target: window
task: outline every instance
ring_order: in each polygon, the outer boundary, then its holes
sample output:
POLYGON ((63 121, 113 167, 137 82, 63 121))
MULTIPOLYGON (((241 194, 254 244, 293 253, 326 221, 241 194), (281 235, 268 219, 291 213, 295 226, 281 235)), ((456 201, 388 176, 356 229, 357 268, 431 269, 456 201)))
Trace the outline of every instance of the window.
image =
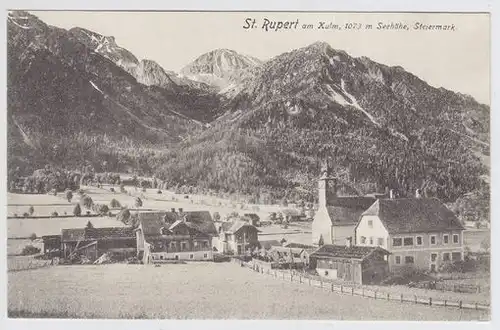
POLYGON ((192 255, 191 253, 189 257, 191 258, 189 259, 191 259, 195 258, 194 257, 193 253, 192 255))
POLYGON ((437 259, 437 254, 436 253, 432 253, 431 256, 431 262, 435 262, 437 259))
POLYGON ((366 237, 365 236, 361 236, 360 239, 361 244, 366 244, 366 237))
POLYGON ((203 247, 206 248, 208 248, 208 242, 206 241, 203 242, 203 247))
POLYGON ((406 256, 405 259, 405 264, 414 264, 414 257, 412 256, 406 256))
POLYGON ((378 238, 378 244, 379 246, 383 246, 384 244, 384 238, 378 238))
POLYGON ((443 253, 443 261, 448 262, 446 261, 450 261, 450 253, 443 253))
POLYGON ((460 252, 453 252, 452 255, 452 261, 460 261, 462 258, 462 256, 460 252))
POLYGON ((405 237, 403 242, 404 244, 404 246, 412 246, 413 244, 413 237, 405 237))
POLYGON ((206 253, 204 253, 204 258, 208 258, 208 254, 206 253))
POLYGON ((449 242, 449 236, 450 235, 447 234, 443 235, 443 242, 444 244, 448 244, 449 242))
POLYGON ((402 238, 393 238, 393 242, 392 245, 395 246, 402 246, 402 238))
POLYGON ((399 256, 395 256, 395 263, 397 264, 401 264, 401 257, 399 256))
POLYGON ((163 255, 160 255, 160 260, 163 260, 163 255))
POLYGON ((373 228, 373 220, 368 220, 368 226, 371 228, 373 228))
POLYGON ((454 234, 453 237, 453 242, 454 244, 458 244, 459 242, 459 236, 458 234, 454 234))
POLYGON ((430 243, 431 245, 435 245, 436 243, 436 235, 435 237, 434 235, 430 237, 430 243))
POLYGON ((187 244, 184 242, 182 242, 181 245, 181 250, 186 250, 186 248, 187 244))
POLYGON ((370 237, 370 245, 373 245, 373 237, 370 237))
POLYGON ((417 236, 416 239, 416 244, 419 246, 423 245, 423 237, 421 236, 417 236))

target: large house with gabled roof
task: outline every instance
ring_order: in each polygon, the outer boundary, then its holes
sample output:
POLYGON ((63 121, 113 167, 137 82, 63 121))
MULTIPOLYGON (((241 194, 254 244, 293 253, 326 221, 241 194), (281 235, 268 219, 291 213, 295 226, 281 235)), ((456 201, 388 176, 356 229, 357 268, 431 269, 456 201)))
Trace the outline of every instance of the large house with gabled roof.
POLYGON ((212 238, 218 234, 209 211, 191 211, 185 212, 181 209, 178 211, 173 210, 170 212, 143 212, 138 214, 136 233, 137 251, 139 258, 145 263, 168 260, 212 260, 212 238))
POLYGON ((463 233, 465 229, 452 211, 436 198, 390 198, 388 199, 379 199, 362 214, 358 223, 355 228, 355 245, 362 246, 380 247, 390 252, 389 261, 389 267, 393 270, 406 265, 425 270, 436 271, 445 263, 463 260, 463 233))

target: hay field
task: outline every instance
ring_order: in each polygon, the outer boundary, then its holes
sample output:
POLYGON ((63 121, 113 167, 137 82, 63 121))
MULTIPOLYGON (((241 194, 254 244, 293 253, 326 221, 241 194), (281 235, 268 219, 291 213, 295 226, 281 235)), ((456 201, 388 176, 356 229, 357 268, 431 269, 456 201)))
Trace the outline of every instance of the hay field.
POLYGON ((257 274, 232 263, 215 264, 211 263, 189 263, 155 267, 148 265, 131 265, 121 264, 94 266, 56 266, 40 269, 8 273, 8 308, 10 316, 36 315, 41 316, 83 318, 150 318, 173 319, 303 319, 348 320, 481 320, 490 318, 486 313, 448 308, 408 304, 386 301, 377 301, 361 297, 342 295, 257 274))

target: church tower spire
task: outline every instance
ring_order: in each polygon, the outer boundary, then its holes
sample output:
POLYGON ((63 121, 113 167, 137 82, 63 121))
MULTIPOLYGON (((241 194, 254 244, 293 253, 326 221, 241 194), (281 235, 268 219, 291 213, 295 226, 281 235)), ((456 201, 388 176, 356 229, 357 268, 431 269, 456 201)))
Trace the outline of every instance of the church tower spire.
POLYGON ((329 159, 328 159, 323 162, 321 169, 321 175, 318 182, 319 200, 319 206, 327 206, 330 200, 336 196, 337 192, 337 186, 336 179, 332 175, 331 167, 329 159))

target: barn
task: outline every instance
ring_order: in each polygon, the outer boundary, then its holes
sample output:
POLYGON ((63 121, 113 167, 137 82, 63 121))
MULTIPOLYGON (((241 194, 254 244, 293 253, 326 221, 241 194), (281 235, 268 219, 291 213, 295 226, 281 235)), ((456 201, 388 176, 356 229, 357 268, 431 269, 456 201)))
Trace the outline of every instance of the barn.
POLYGON ((389 273, 389 269, 387 257, 390 253, 384 249, 377 247, 356 246, 344 245, 324 245, 310 255, 310 260, 311 266, 315 267, 319 276, 333 280, 339 280, 357 284, 376 284, 381 282, 389 273))

